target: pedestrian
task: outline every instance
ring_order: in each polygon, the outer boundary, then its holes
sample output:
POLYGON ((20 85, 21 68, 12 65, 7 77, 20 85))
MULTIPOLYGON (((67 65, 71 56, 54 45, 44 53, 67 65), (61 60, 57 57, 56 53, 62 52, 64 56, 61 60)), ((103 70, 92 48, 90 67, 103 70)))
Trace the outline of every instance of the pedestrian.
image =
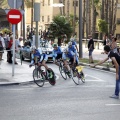
POLYGON ((0 61, 3 60, 2 58, 4 51, 5 45, 3 35, 4 34, 0 33, 0 61))
POLYGON ((117 41, 116 43, 117 40, 118 39, 114 37, 113 36, 112 41, 110 46, 113 51, 113 52, 118 53, 117 46, 117 41))
POLYGON ((101 61, 97 63, 92 67, 94 67, 98 65, 102 64, 108 60, 110 58, 114 64, 115 65, 116 73, 116 82, 115 89, 115 93, 111 96, 109 97, 112 98, 119 99, 119 95, 120 83, 120 56, 116 53, 114 53, 111 49, 109 45, 107 45, 104 47, 104 51, 107 55, 108 53, 108 57, 101 61))
POLYGON ((94 43, 93 39, 91 35, 89 35, 88 47, 89 55, 89 63, 94 63, 93 60, 93 56, 92 55, 94 48, 94 43))
POLYGON ((11 49, 13 42, 13 37, 10 37, 10 40, 8 46, 7 61, 8 63, 12 63, 12 54, 11 49))

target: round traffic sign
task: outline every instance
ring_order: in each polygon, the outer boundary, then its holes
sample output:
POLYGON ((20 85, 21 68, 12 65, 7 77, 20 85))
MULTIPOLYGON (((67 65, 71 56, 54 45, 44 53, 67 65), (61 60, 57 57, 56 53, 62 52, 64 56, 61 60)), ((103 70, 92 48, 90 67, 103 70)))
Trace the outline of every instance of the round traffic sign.
POLYGON ((8 21, 13 24, 18 24, 22 19, 22 15, 20 11, 16 9, 12 9, 8 12, 7 17, 8 21))
POLYGON ((12 8, 18 8, 22 6, 23 2, 23 0, 8 0, 8 5, 12 8), (14 6, 14 4, 15 4, 15 5, 14 6))

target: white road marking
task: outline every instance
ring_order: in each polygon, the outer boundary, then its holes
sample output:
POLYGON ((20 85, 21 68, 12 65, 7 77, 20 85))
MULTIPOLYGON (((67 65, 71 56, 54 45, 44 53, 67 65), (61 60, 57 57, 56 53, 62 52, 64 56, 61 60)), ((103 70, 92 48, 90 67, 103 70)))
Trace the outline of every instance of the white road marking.
POLYGON ((85 73, 85 77, 88 76, 92 77, 93 78, 97 80, 91 80, 94 81, 99 81, 97 82, 103 81, 101 82, 105 81, 101 79, 97 77, 96 77, 86 74, 85 73))
POLYGON ((104 104, 107 106, 120 106, 120 104, 104 104))
POLYGON ((18 19, 20 19, 20 15, 9 15, 9 18, 18 19))

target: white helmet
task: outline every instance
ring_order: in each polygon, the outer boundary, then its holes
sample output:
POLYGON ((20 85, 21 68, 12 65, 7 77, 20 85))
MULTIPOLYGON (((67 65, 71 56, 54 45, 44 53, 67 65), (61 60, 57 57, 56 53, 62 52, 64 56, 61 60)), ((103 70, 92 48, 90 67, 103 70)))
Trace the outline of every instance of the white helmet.
POLYGON ((64 54, 66 52, 68 52, 68 48, 64 48, 63 50, 64 54))
POLYGON ((72 44, 72 42, 68 42, 68 46, 71 46, 72 44))
POLYGON ((74 41, 74 38, 71 38, 70 40, 71 42, 74 41))
POLYGON ((30 51, 36 50, 36 48, 37 47, 34 46, 30 47, 30 51))

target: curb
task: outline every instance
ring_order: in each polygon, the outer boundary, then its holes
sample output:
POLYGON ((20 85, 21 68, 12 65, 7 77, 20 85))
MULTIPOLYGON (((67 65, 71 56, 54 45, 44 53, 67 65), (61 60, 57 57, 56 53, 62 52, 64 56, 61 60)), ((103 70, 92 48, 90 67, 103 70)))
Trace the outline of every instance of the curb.
MULTIPOLYGON (((11 83, 13 82, 4 83, 2 84, 1 82, 0 87, 5 86, 9 86, 18 85, 22 85, 33 84, 34 82, 34 80, 30 80, 32 81, 22 82, 17 82, 11 83)), ((56 80, 60 79, 59 78, 59 75, 56 75, 56 80)))
MULTIPOLYGON (((104 70, 105 71, 114 72, 115 74, 116 70, 113 68, 114 69, 108 68, 103 67, 105 66, 98 66, 96 67, 95 68, 95 69, 104 70)), ((90 66, 90 64, 79 62, 80 65, 86 66, 90 66)))

